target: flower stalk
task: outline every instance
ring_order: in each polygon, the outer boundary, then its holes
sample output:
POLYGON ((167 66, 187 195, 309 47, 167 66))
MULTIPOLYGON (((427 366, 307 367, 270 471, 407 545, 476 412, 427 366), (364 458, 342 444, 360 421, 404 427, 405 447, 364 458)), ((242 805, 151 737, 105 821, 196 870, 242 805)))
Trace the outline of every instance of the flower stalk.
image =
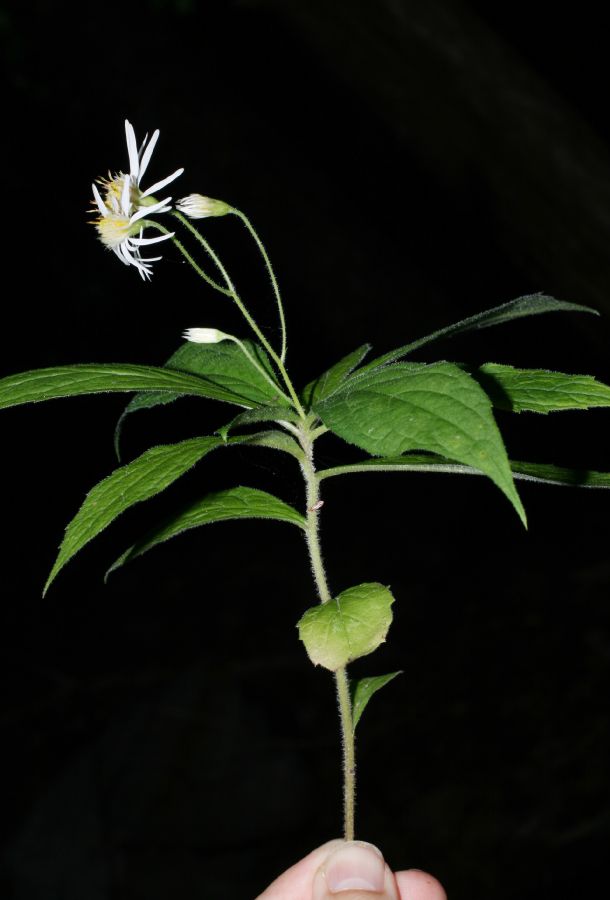
POLYGON ((247 216, 240 210, 230 206, 230 212, 237 216, 244 224, 256 244, 265 264, 273 290, 276 301, 280 321, 281 333, 281 346, 280 359, 284 364, 287 350, 287 341, 285 315, 278 283, 269 257, 262 241, 247 216))
MULTIPOLYGON (((213 261, 224 280, 227 288, 224 292, 231 296, 251 328, 277 367, 286 386, 294 407, 301 418, 306 419, 305 411, 288 374, 282 359, 273 348, 248 310, 236 289, 224 265, 209 243, 191 223, 181 213, 174 210, 172 214, 195 235, 199 242, 213 261)), ((195 265, 196 271, 201 274, 199 267, 195 265)))

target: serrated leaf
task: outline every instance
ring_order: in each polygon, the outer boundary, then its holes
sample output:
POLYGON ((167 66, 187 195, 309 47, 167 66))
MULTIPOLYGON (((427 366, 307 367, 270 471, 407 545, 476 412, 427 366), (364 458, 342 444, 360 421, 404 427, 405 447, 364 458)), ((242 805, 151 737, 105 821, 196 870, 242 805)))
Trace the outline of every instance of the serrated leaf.
POLYGON ((352 726, 354 732, 365 708, 373 695, 399 675, 403 671, 397 671, 386 675, 361 678, 351 686, 352 713, 352 726))
POLYGON ((333 366, 307 385, 302 393, 302 398, 306 406, 310 407, 329 396, 337 390, 349 375, 362 361, 371 349, 371 344, 364 344, 340 360, 333 366))
POLYGON ((584 409, 610 406, 610 387, 588 375, 575 375, 545 370, 529 369, 520 369, 500 364, 488 363, 471 373, 490 397, 495 407, 515 412, 531 411, 545 414, 554 411, 584 409))
POLYGON ((269 406, 246 410, 239 414, 226 425, 219 429, 217 433, 226 441, 231 431, 236 428, 263 422, 280 422, 284 421, 295 422, 299 420, 298 415, 292 410, 285 407, 269 406))
MULTIPOLYGON (((356 463, 319 470, 317 474, 319 480, 339 475, 372 472, 419 472, 476 475, 480 476, 484 474, 480 470, 464 465, 458 464, 433 454, 408 454, 396 457, 366 459, 356 463)), ((556 485, 592 488, 610 488, 610 472, 601 472, 585 469, 574 469, 545 464, 508 460, 515 479, 556 485)))
POLYGON ((212 450, 224 443, 218 437, 204 437, 187 440, 173 445, 157 446, 147 451, 130 463, 118 469, 95 486, 87 495, 79 511, 68 525, 55 563, 47 580, 43 594, 47 591, 57 574, 73 556, 128 508, 161 492, 212 450))
POLYGON ((362 368, 358 374, 363 373, 398 360, 421 347, 438 339, 452 336, 472 330, 477 330, 505 323, 520 318, 557 311, 586 312, 599 315, 598 310, 582 305, 561 301, 542 293, 526 295, 509 302, 466 318, 389 352, 372 361, 362 368))
MULTIPOLYGON (((248 359, 238 345, 231 341, 224 341, 217 344, 198 344, 186 341, 168 360, 163 368, 199 375, 215 392, 213 398, 244 407, 253 407, 271 404, 275 406, 289 408, 287 402, 248 359)), ((138 394, 128 404, 117 422, 114 440, 118 457, 121 431, 126 418, 136 411, 170 403, 184 395, 184 391, 171 394, 163 393, 138 394)), ((272 367, 266 354, 260 346, 249 340, 241 341, 249 352, 270 376, 274 378, 272 367)))
POLYGON ((402 363, 380 369, 347 383, 342 389, 315 408, 324 424, 337 435, 374 455, 383 456, 398 456, 410 450, 425 450, 478 469, 491 478, 513 505, 525 525, 527 518, 516 490, 503 441, 493 417, 491 401, 485 392, 468 374, 454 364, 442 362, 429 365, 402 363))
POLYGON ((391 608, 394 599, 390 591, 380 583, 366 583, 345 590, 334 599, 307 610, 298 623, 299 635, 313 664, 322 666, 333 671, 360 657, 370 654, 384 641, 392 620, 391 608))
POLYGON ((234 395, 224 388, 196 375, 158 367, 130 364, 84 364, 35 370, 8 376, 0 380, 0 409, 30 403, 71 396, 110 392, 155 391, 168 392, 236 402, 234 395))
POLYGON ((306 520, 298 511, 273 495, 258 489, 240 486, 210 494, 194 502, 166 521, 124 552, 107 571, 106 577, 117 568, 141 555, 157 545, 189 529, 216 522, 239 519, 273 519, 306 528, 306 520))

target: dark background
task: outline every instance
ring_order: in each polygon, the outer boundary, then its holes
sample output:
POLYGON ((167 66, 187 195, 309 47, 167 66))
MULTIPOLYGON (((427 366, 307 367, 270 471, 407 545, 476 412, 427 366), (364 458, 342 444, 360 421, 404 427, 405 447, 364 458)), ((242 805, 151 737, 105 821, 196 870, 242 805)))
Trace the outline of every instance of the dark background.
MULTIPOLYGON (((103 250, 86 219, 92 177, 127 166, 122 120, 128 115, 138 133, 162 129, 149 177, 155 180, 185 165, 175 196, 194 190, 229 200, 252 216, 272 255, 288 307, 290 368, 301 384, 367 339, 379 353, 465 316, 537 289, 597 308, 603 316, 548 315, 431 346, 418 359, 488 360, 594 374, 610 382, 610 177, 607 30, 595 6, 441 0, 253 0, 246 2, 143 1, 124 5, 0 2, 3 73, 3 374, 48 365, 87 361, 161 363, 175 350, 185 326, 208 325, 246 334, 237 314, 167 249, 149 285, 103 250)), ((71 563, 43 602, 40 592, 65 527, 90 487, 115 467, 111 433, 125 400, 112 396, 69 400, 2 413, 4 539, 2 546, 2 730, 0 895, 8 900, 175 900, 251 898, 308 849, 341 832, 339 747, 331 678, 308 664, 293 626, 314 598, 301 537, 278 523, 229 523, 181 537, 103 583, 104 568, 142 529, 191 495, 240 483, 261 487, 294 504, 303 503, 295 465, 266 450, 218 452, 146 508, 133 510, 71 563)), ((426 867, 444 881, 452 900, 589 896, 600 893, 610 828, 609 749, 608 494, 522 484, 529 533, 491 482, 442 476, 371 475, 327 481, 322 535, 333 589, 370 579, 390 584, 397 598, 390 640, 375 657, 353 666, 356 675, 405 670, 367 709, 359 740, 359 834, 383 847, 391 865, 426 867)), ((514 458, 609 470, 608 412, 498 418, 514 458)), ((184 400, 170 408, 139 414, 125 426, 125 453, 130 459, 151 444, 214 431, 233 414, 219 404, 184 400)), ((272 339, 277 337, 272 300, 256 256, 237 221, 203 223, 272 339)), ((358 457, 327 437, 320 444, 320 465, 358 457)))

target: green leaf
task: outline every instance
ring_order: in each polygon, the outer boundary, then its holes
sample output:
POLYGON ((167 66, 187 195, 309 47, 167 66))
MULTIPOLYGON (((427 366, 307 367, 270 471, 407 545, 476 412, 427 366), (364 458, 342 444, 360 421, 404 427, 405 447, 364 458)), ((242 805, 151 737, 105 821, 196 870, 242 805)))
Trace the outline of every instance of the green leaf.
POLYGON ((566 374, 552 371, 531 369, 521 369, 489 362, 471 373, 473 378, 477 381, 490 397, 495 407, 515 412, 530 411, 546 414, 553 411, 584 409, 610 406, 610 387, 596 380, 593 376, 566 374))
POLYGON ((117 568, 141 555, 157 545, 187 530, 203 525, 221 521, 240 519, 271 519, 285 522, 306 528, 306 520, 298 511, 274 496, 262 490, 241 486, 209 494, 186 507, 175 516, 165 522, 129 548, 113 563, 106 573, 106 577, 117 568))
POLYGON ((396 671, 392 673, 380 676, 367 677, 360 679, 351 686, 352 714, 352 723, 354 732, 364 710, 372 696, 383 687, 403 672, 401 671, 396 671))
POLYGON ((339 436, 374 455, 397 456, 409 450, 425 450, 478 469, 491 478, 513 505, 525 525, 525 513, 515 488, 503 441, 494 419, 490 398, 471 377, 456 365, 442 362, 429 365, 419 364, 398 364, 375 371, 346 383, 342 389, 316 407, 316 411, 325 425, 339 436))
POLYGON ((584 469, 574 469, 545 464, 511 461, 511 464, 515 477, 524 480, 559 485, 593 488, 610 488, 610 473, 584 469))
POLYGON ((73 556, 123 512, 133 505, 154 496, 166 488, 208 453, 224 443, 218 437, 204 437, 187 440, 173 445, 157 446, 147 451, 130 463, 118 469, 95 486, 88 494, 80 509, 68 526, 55 563, 44 588, 45 593, 59 572, 73 556))
POLYGON ((394 599, 390 591, 380 583, 365 583, 344 591, 332 600, 308 609, 298 623, 299 635, 313 664, 335 671, 353 660, 372 653, 385 639, 392 620, 391 608, 394 599))
POLYGON ((505 323, 518 318, 558 311, 586 312, 599 315, 598 311, 587 306, 561 301, 542 293, 537 293, 520 297, 512 301, 474 315, 438 330, 413 342, 406 344, 375 359, 361 369, 358 374, 389 364, 405 356, 419 348, 438 339, 447 337, 473 330, 477 330, 505 323))
POLYGON ((293 422, 297 422, 299 419, 298 415, 292 410, 285 407, 269 406, 246 410, 239 414, 227 424, 218 430, 218 434, 226 441, 230 432, 235 428, 263 422, 280 422, 284 421, 293 422))
POLYGON ((30 403, 64 397, 109 392, 158 391, 184 395, 190 395, 236 402, 235 396, 225 389, 201 377, 164 368, 130 364, 86 364, 35 370, 8 376, 0 380, 0 409, 30 403))
MULTIPOLYGON (((399 457, 377 458, 362 460, 361 462, 319 470, 317 474, 320 481, 326 478, 339 475, 372 472, 419 472, 479 475, 484 475, 480 470, 464 465, 457 464, 442 457, 431 454, 423 455, 409 453, 399 457)), ((610 488, 610 472, 601 472, 585 469, 572 469, 553 465, 509 460, 514 479, 564 486, 574 486, 592 488, 610 488)))
POLYGON ((283 431, 275 430, 269 430, 262 432, 229 438, 229 443, 251 446, 260 446, 282 451, 288 453, 300 461, 304 458, 303 450, 295 440, 283 431))
MULTIPOLYGON (((231 341, 224 341, 217 344, 200 344, 185 342, 168 360, 163 367, 200 376, 213 392, 207 396, 241 406, 250 407, 271 404, 277 407, 287 407, 287 402, 251 363, 237 344, 231 341)), ((126 407, 118 421, 115 430, 115 448, 118 457, 121 431, 125 420, 133 412, 171 403, 188 392, 137 394, 126 407)), ((267 356, 262 348, 250 340, 241 341, 250 353, 270 376, 274 377, 272 367, 267 356)))
POLYGON ((340 360, 332 367, 306 386, 302 393, 302 398, 306 406, 310 407, 334 393, 341 385, 349 375, 361 362, 371 349, 371 344, 364 344, 340 360))

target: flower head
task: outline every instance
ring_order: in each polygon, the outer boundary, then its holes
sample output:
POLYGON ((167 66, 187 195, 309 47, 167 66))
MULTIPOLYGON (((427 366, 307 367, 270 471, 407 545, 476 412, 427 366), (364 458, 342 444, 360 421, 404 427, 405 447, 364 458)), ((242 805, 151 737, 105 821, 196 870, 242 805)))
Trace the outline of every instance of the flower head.
POLYGON ((198 194, 191 194, 179 200, 176 204, 176 209, 188 217, 197 219, 215 216, 222 216, 227 214, 231 211, 231 207, 223 201, 218 200, 198 194))
POLYGON ((225 340, 234 340, 233 337, 213 328, 201 328, 196 327, 187 329, 183 334, 183 337, 190 342, 207 344, 212 343, 218 343, 225 340))
POLYGON ((94 221, 100 239, 105 246, 113 250, 124 264, 135 266, 143 279, 150 278, 152 269, 151 263, 162 258, 143 258, 140 251, 141 247, 171 238, 173 233, 164 234, 151 238, 143 238, 143 231, 148 223, 146 219, 154 214, 171 210, 171 197, 158 202, 152 195, 178 177, 184 171, 181 167, 171 175, 154 184, 146 190, 142 190, 140 183, 146 171, 159 136, 157 129, 147 145, 147 135, 138 151, 134 130, 126 119, 125 128, 130 169, 129 174, 118 173, 99 180, 102 191, 93 183, 94 206, 99 213, 94 221))

